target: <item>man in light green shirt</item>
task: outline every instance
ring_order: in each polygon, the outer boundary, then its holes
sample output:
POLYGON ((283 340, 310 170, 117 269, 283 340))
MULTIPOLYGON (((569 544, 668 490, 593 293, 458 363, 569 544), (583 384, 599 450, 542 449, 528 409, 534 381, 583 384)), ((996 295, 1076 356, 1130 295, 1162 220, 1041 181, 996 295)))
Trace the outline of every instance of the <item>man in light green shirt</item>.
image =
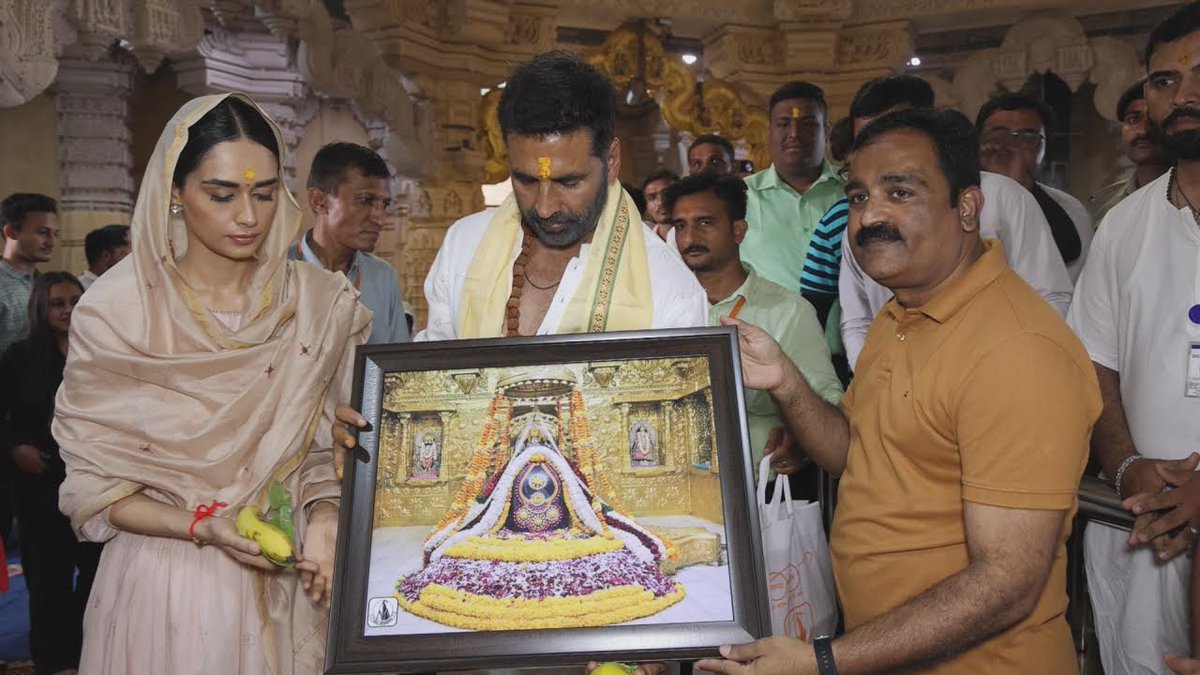
POLYGON ((834 203, 844 197, 843 180, 838 173, 825 159, 826 135, 826 106, 822 89, 807 82, 794 82, 783 86, 772 95, 769 105, 770 124, 768 146, 772 162, 770 167, 747 178, 748 196, 746 219, 749 227, 741 247, 741 258, 754 265, 759 274, 789 290, 798 291, 809 240, 819 220, 834 203))
MULTIPOLYGON (((828 348, 814 309, 799 293, 788 290, 759 276, 752 267, 741 260, 738 248, 747 231, 746 214, 747 191, 745 183, 738 178, 706 172, 686 178, 666 189, 665 199, 674 229, 676 242, 685 263, 693 270, 708 296, 710 324, 717 325, 721 316, 731 315, 761 327, 779 343, 815 391, 829 402, 836 404, 842 396, 842 387, 831 363, 828 348)), ((790 443, 776 408, 767 391, 749 390, 745 393, 752 456, 756 464, 764 455, 790 443)), ((776 467, 782 472, 788 472, 788 467, 776 467)))

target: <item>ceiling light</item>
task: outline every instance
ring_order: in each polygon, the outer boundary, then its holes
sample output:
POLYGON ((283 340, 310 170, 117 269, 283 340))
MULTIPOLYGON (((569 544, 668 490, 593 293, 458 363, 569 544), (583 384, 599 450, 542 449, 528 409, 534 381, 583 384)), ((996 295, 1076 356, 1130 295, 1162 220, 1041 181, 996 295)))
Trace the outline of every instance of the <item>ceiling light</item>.
POLYGON ((691 65, 695 64, 698 59, 697 55, 690 53, 684 53, 681 57, 682 61, 687 65, 691 65))
POLYGON ((922 62, 919 56, 915 55, 909 59, 907 63, 908 66, 915 67, 920 66, 922 62))

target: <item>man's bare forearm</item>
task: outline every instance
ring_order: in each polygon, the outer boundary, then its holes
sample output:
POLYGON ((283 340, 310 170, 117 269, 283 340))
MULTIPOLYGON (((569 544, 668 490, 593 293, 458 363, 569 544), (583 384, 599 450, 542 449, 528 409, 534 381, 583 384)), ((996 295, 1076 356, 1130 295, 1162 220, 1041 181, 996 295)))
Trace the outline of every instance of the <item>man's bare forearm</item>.
POLYGON ((1120 378, 1119 373, 1098 364, 1094 364, 1098 379, 1104 408, 1094 426, 1091 441, 1091 451, 1109 480, 1114 480, 1116 472, 1122 462, 1136 451, 1129 429, 1123 406, 1120 390, 1120 378))
POLYGON ((931 662, 961 653, 1018 623, 1032 611, 1038 595, 1003 581, 1003 576, 983 567, 970 567, 947 578, 900 606, 848 633, 833 644, 835 660, 842 675, 886 673, 931 662))
POLYGON ((827 471, 836 475, 844 471, 849 444, 849 425, 846 416, 840 407, 828 403, 812 389, 799 371, 789 363, 783 382, 777 389, 771 392, 786 426, 796 443, 808 454, 811 459, 827 471))

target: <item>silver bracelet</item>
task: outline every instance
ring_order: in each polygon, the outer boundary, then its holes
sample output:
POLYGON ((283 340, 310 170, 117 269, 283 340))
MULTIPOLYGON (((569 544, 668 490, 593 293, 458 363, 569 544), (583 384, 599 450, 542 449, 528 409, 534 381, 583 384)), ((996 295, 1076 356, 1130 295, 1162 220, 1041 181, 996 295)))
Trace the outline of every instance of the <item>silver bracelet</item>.
POLYGON ((1141 455, 1134 453, 1124 459, 1116 471, 1112 484, 1119 497, 1123 497, 1122 488, 1122 480, 1127 469, 1137 460, 1142 459, 1141 455))

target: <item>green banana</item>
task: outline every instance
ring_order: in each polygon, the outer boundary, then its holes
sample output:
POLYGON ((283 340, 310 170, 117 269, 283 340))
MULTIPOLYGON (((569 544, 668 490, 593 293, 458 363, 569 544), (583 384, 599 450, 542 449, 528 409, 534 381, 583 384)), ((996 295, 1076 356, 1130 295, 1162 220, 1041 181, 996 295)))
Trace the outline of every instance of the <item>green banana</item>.
POLYGON ((269 561, 277 566, 290 568, 294 566, 296 561, 294 555, 292 540, 278 527, 262 520, 260 509, 256 505, 242 507, 236 519, 236 527, 239 535, 251 540, 258 544, 262 555, 269 561))

